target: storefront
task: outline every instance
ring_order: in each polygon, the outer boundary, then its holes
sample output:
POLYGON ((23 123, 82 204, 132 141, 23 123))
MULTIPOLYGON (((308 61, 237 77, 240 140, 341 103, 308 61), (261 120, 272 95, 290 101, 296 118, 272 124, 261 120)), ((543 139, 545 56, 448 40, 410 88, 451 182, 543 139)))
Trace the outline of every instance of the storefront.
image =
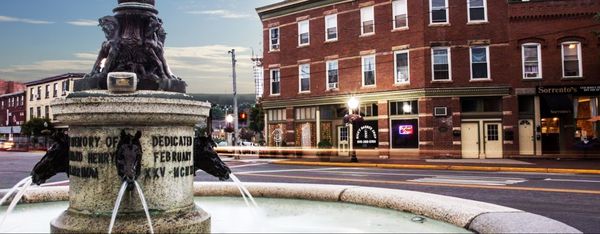
POLYGON ((540 109, 540 125, 536 127, 536 131, 541 138, 541 146, 542 154, 577 154, 588 148, 590 142, 596 140, 600 134, 598 119, 598 101, 600 94, 600 85, 594 86, 540 86, 536 88, 536 93, 539 97, 540 109))

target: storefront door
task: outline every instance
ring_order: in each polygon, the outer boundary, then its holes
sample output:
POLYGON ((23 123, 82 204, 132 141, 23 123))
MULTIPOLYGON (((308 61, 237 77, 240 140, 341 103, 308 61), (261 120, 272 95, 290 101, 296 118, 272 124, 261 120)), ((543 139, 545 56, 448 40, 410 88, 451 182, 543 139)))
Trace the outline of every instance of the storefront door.
POLYGON ((481 120, 475 120, 472 122, 464 122, 461 126, 461 136, 462 158, 471 159, 501 158, 503 157, 503 147, 502 128, 502 124, 497 122, 488 122, 481 120))
POLYGON ((534 146, 535 142, 534 131, 534 124, 533 120, 529 119, 519 120, 519 143, 520 155, 534 155, 535 153, 534 146))
POLYGON ((337 130, 338 136, 338 155, 341 156, 348 156, 349 150, 348 132, 348 128, 343 126, 339 126, 337 130))
POLYGON ((480 154, 479 123, 475 122, 476 123, 462 123, 461 128, 461 134, 462 156, 463 158, 467 158, 474 159, 479 158, 480 154))
POLYGON ((483 138, 484 146, 484 151, 485 153, 482 158, 502 158, 503 154, 502 125, 499 123, 484 123, 484 134, 483 138))

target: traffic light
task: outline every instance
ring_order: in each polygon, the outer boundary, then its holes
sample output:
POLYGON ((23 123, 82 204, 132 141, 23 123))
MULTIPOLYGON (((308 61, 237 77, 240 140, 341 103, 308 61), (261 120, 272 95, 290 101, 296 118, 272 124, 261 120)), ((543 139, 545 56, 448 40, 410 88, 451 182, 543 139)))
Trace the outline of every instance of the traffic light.
POLYGON ((238 123, 241 124, 245 124, 247 123, 248 115, 248 114, 244 112, 240 112, 238 118, 238 123))

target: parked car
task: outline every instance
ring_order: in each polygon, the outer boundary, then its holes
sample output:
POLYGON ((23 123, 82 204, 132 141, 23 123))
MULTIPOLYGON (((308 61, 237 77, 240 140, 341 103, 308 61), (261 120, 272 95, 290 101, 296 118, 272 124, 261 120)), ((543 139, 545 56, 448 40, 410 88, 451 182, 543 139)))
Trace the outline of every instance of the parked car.
POLYGON ((12 149, 15 145, 16 144, 12 141, 10 141, 0 140, 0 150, 8 150, 12 149))

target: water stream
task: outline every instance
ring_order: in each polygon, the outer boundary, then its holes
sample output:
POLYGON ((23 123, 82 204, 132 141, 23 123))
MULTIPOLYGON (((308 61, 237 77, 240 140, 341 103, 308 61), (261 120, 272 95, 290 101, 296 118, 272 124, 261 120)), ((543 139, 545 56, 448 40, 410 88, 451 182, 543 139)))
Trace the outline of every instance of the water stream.
POLYGON ((6 196, 10 196, 17 189, 19 189, 19 191, 15 196, 11 202, 6 212, 2 217, 0 221, 0 227, 3 227, 4 223, 6 219, 14 209, 25 193, 26 190, 31 186, 32 182, 32 181, 31 177, 27 177, 15 185, 9 192, 5 197, 3 197, 0 203, 1 205, 8 197, 6 196), (21 184, 23 186, 19 188, 18 188, 21 184))
POLYGON ((154 233, 152 222, 150 216, 148 206, 145 197, 141 188, 141 187, 137 181, 134 181, 135 186, 145 212, 146 216, 150 231, 151 234, 155 234, 154 233))
POLYGON ((114 225, 117 215, 122 199, 127 187, 127 182, 123 182, 123 183, 119 191, 115 204, 112 214, 110 224, 108 230, 108 234, 112 233, 112 228, 113 230, 114 225))
POLYGON ((234 173, 230 173, 230 177, 233 181, 240 191, 248 207, 250 207, 246 199, 246 195, 248 198, 251 202, 254 208, 258 208, 258 206, 253 197, 245 186, 234 173))

